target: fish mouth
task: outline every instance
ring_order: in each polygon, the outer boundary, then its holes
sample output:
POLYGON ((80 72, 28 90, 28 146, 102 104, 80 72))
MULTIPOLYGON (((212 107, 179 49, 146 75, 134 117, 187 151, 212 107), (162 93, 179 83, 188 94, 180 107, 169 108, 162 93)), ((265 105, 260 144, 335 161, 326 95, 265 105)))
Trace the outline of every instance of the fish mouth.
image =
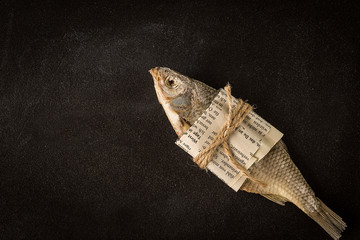
POLYGON ((163 93, 163 91, 160 84, 160 78, 159 67, 155 67, 151 69, 150 68, 149 72, 152 76, 153 78, 155 91, 158 99, 158 102, 162 105, 163 105, 165 97, 163 93))
POLYGON ((150 68, 149 72, 152 76, 154 80, 154 81, 158 81, 159 75, 159 69, 161 68, 157 67, 155 67, 151 69, 150 68))

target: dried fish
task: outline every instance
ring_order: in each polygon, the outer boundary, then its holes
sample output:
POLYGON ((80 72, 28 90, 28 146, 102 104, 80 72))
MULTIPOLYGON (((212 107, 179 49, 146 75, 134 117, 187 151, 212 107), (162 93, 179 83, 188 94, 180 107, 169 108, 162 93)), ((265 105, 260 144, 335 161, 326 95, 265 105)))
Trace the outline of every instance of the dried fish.
MULTIPOLYGON (((249 171, 253 177, 265 183, 265 187, 249 179, 246 180, 240 189, 248 192, 260 194, 273 202, 283 205, 288 201, 293 203, 315 221, 334 239, 339 239, 341 236, 341 232, 345 230, 346 226, 345 222, 335 213, 326 206, 315 194, 291 159, 286 146, 281 139, 264 158, 250 167, 249 171)), ((168 68, 161 67, 157 67, 149 70, 154 80, 154 85, 158 99, 164 110, 170 122, 179 138, 187 131, 208 107, 219 91, 199 81, 190 78, 168 68)))

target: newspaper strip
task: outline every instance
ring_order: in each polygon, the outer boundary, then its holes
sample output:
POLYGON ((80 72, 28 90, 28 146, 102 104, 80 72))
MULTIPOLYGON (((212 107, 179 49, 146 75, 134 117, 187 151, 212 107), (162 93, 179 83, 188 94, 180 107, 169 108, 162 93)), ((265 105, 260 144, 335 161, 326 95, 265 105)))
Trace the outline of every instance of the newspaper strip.
MULTIPOLYGON (((246 169, 250 168, 254 162, 262 159, 281 138, 283 134, 253 111, 252 110, 237 129, 230 135, 229 139, 230 147, 236 160, 245 166, 246 169)), ((206 148, 214 138, 226 120, 228 113, 227 93, 222 88, 214 99, 209 107, 201 116, 176 143, 180 147, 194 158, 201 150, 206 148)), ((215 153, 212 161, 207 166, 208 169, 234 190, 238 191, 246 179, 236 167, 230 162, 220 146, 215 153)), ((233 108, 238 103, 237 99, 232 97, 233 108)))

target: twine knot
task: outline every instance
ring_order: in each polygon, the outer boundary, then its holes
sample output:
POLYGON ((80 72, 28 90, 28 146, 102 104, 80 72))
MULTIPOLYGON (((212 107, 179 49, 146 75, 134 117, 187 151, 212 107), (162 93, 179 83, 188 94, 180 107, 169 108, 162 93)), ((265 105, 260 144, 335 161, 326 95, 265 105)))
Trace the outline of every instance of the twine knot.
POLYGON ((229 113, 227 117, 227 120, 217 134, 213 141, 195 157, 193 160, 200 168, 205 169, 208 164, 212 159, 215 153, 217 148, 221 145, 225 153, 229 159, 232 164, 235 165, 238 170, 248 178, 253 181, 263 186, 267 186, 264 182, 258 180, 253 177, 244 166, 234 159, 228 140, 230 135, 242 122, 246 117, 252 110, 252 106, 245 102, 241 99, 238 99, 238 102, 234 109, 232 106, 232 102, 231 89, 230 84, 227 84, 225 88, 224 88, 227 94, 227 99, 229 107, 229 113))

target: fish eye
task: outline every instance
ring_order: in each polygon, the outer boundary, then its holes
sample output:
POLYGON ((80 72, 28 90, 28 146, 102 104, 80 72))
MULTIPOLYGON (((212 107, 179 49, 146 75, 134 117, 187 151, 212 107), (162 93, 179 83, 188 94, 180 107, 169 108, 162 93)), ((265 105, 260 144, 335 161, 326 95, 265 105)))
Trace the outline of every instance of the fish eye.
POLYGON ((176 88, 177 86, 176 81, 174 79, 170 78, 166 80, 166 83, 167 87, 172 88, 176 88))

